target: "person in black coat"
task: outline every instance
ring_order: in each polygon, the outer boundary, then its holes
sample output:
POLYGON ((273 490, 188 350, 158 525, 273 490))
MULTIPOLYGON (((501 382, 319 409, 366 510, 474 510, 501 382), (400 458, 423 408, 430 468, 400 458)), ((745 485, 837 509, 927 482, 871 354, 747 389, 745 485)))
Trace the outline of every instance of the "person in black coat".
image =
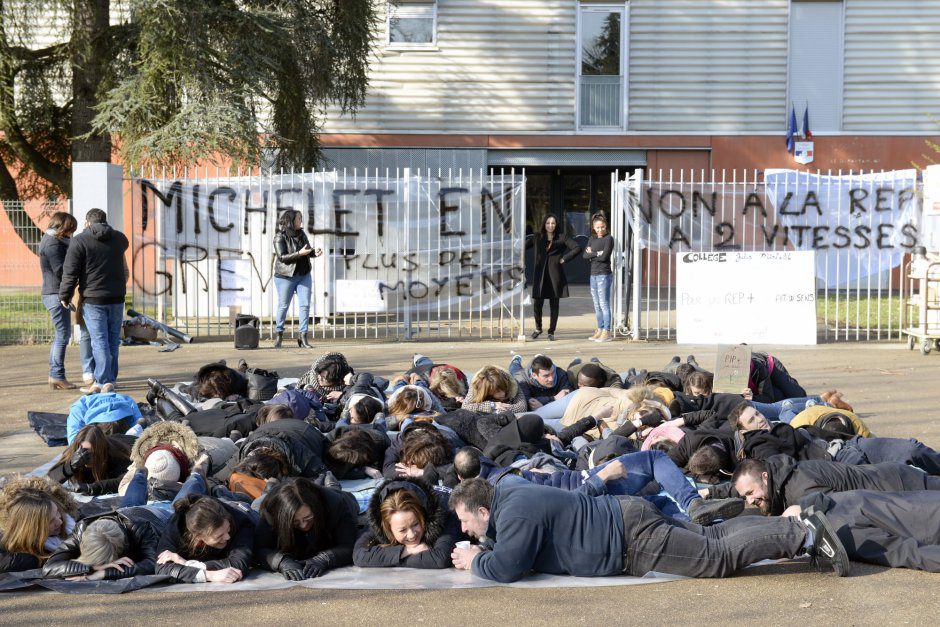
POLYGON ((96 423, 84 426, 62 454, 59 460, 48 472, 49 478, 63 485, 68 489, 85 495, 96 496, 117 493, 120 482, 131 463, 130 454, 135 438, 124 434, 115 434, 107 435, 101 424, 96 423))
POLYGON ((43 567, 43 578, 67 578, 78 577, 88 580, 112 580, 154 574, 159 539, 164 529, 166 517, 155 508, 139 506, 123 508, 116 512, 85 519, 79 522, 70 537, 59 546, 43 567))
POLYGON ((301 348, 313 348, 307 342, 310 302, 312 286, 310 258, 322 255, 322 249, 313 249, 303 229, 303 217, 301 212, 296 210, 285 210, 278 220, 278 229, 273 242, 275 255, 274 280, 278 296, 278 306, 276 316, 276 332, 275 349, 282 345, 286 314, 296 291, 299 309, 299 325, 300 337, 296 340, 301 348))
POLYGON ((51 217, 49 225, 40 242, 38 252, 43 279, 41 295, 43 304, 51 316, 55 332, 50 354, 50 367, 48 383, 52 390, 67 390, 77 388, 66 379, 64 363, 66 348, 71 335, 71 327, 70 310, 62 305, 58 295, 66 255, 71 237, 77 229, 77 220, 67 212, 56 212, 51 217))
POLYGON ((329 570, 352 564, 353 548, 357 538, 358 505, 351 494, 318 486, 308 479, 292 478, 278 483, 266 496, 261 507, 261 519, 255 531, 255 558, 260 565, 283 575, 287 580, 299 580, 318 577, 329 570))
POLYGON ((536 328, 531 337, 536 340, 542 333, 542 315, 544 300, 548 298, 550 307, 550 324, 548 332, 548 339, 553 340, 557 325, 559 304, 559 299, 568 297, 567 280, 563 266, 581 252, 581 248, 575 241, 564 234, 564 229, 559 227, 559 222, 555 215, 549 213, 544 220, 540 232, 530 243, 535 245, 535 268, 532 287, 533 306, 536 328))
MULTIPOLYGON (((338 482, 324 463, 325 438, 320 431, 304 421, 291 417, 275 419, 260 425, 246 439, 241 445, 238 459, 243 460, 253 451, 260 448, 273 449, 283 454, 289 465, 290 475, 310 478, 329 487, 339 487, 338 482)), ((277 417, 279 412, 266 412, 268 417, 277 417)))
POLYGON ((455 515, 447 509, 446 502, 425 482, 418 478, 388 480, 378 487, 370 501, 367 514, 371 526, 359 538, 354 548, 353 563, 360 567, 403 567, 429 569, 442 569, 451 567, 451 553, 460 537, 459 526, 455 515))

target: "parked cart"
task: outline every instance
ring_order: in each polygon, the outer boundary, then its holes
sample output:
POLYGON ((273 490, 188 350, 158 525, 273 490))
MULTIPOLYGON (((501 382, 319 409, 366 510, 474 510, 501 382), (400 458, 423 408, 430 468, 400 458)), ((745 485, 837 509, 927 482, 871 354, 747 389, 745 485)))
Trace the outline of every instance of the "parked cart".
POLYGON ((928 355, 933 348, 940 352, 940 260, 928 258, 923 249, 915 251, 914 257, 906 268, 906 276, 910 282, 906 313, 911 326, 901 331, 908 336, 908 347, 912 350, 919 341, 922 355, 928 355), (917 325, 913 326, 916 312, 917 325))

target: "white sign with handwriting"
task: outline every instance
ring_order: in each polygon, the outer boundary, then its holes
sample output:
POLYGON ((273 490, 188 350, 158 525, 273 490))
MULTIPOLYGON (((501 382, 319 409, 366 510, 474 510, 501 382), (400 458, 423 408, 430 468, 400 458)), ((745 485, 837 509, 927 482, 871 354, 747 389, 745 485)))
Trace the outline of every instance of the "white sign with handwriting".
POLYGON ((681 344, 759 344, 814 345, 817 337, 815 265, 814 251, 715 252, 677 253, 677 341, 681 344))

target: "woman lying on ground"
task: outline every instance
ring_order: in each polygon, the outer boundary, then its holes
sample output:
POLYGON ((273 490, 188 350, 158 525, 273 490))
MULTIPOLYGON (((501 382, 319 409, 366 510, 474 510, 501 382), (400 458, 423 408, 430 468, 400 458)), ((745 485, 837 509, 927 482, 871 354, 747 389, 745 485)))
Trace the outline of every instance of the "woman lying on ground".
POLYGON ((94 423, 83 427, 62 454, 59 461, 49 470, 49 477, 72 491, 93 496, 116 493, 122 477, 130 465, 130 451, 135 438, 120 434, 108 435, 105 428, 113 423, 100 424, 94 423))
POLYGON ((68 536, 75 527, 76 504, 71 495, 61 486, 42 477, 16 477, 8 480, 0 491, 0 573, 25 571, 38 568, 68 536))
POLYGON ((348 493, 320 487, 305 478, 290 478, 278 483, 267 495, 261 508, 261 519, 255 531, 255 554, 257 562, 272 571, 282 573, 287 580, 299 580, 319 577, 329 570, 351 564, 356 537, 358 509, 355 499, 348 493))
POLYGON ((528 411, 528 406, 524 393, 516 381, 509 372, 496 366, 485 366, 474 375, 461 408, 481 413, 494 413, 504 411, 515 413, 520 413, 528 411))
POLYGON ((353 555, 354 565, 361 567, 394 567, 399 566, 412 568, 441 569, 451 567, 451 553, 459 537, 459 528, 455 516, 428 485, 420 479, 414 478, 406 480, 396 479, 387 481, 378 487, 372 498, 367 513, 371 527, 361 535, 356 543, 353 555))

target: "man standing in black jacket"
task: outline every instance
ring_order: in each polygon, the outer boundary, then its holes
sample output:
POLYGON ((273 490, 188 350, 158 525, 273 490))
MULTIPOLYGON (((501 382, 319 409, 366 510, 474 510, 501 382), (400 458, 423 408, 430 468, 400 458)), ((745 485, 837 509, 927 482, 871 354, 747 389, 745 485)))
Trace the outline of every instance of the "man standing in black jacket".
POLYGON ((108 225, 106 213, 96 208, 88 211, 85 223, 85 230, 72 239, 65 259, 59 291, 59 297, 64 307, 69 307, 76 284, 83 299, 83 316, 91 338, 92 350, 95 360, 95 382, 81 391, 87 393, 112 392, 118 373, 118 359, 123 310, 128 272, 124 254, 129 246, 126 236, 108 225))

